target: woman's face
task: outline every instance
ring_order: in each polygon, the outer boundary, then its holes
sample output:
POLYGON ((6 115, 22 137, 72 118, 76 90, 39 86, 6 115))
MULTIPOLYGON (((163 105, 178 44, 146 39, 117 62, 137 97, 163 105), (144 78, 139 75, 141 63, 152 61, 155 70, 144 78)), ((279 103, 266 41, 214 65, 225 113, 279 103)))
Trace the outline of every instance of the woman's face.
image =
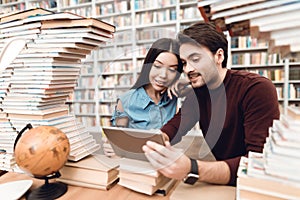
POLYGON ((152 86, 156 91, 162 91, 172 84, 178 72, 177 70, 178 66, 178 61, 175 55, 171 53, 167 52, 163 52, 158 55, 153 64, 150 71, 149 75, 149 79, 152 86))

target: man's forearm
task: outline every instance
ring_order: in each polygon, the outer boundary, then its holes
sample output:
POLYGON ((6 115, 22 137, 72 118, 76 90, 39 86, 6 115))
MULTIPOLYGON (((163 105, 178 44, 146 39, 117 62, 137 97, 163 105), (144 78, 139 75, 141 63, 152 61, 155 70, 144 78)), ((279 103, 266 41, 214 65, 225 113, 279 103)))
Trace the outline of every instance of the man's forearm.
POLYGON ((230 179, 230 171, 229 167, 226 162, 222 161, 213 161, 211 162, 207 161, 203 161, 197 160, 198 164, 199 180, 200 181, 217 184, 228 184, 228 183, 230 179))

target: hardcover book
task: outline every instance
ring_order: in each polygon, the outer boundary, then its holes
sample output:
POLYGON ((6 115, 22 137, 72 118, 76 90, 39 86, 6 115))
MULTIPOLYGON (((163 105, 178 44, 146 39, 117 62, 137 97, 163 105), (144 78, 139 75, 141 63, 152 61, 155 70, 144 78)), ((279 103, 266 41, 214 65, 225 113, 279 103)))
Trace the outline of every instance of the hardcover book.
POLYGON ((94 27, 102 29, 112 33, 115 32, 115 26, 114 26, 103 21, 92 18, 88 18, 84 19, 61 19, 47 20, 42 22, 41 30, 42 29, 47 29, 63 27, 94 27))
POLYGON ((119 164, 117 159, 110 159, 104 155, 96 154, 95 155, 91 155, 84 158, 79 161, 75 162, 68 161, 62 169, 60 170, 61 176, 58 180, 64 182, 68 184, 94 188, 105 189, 105 190, 109 189, 111 185, 115 183, 118 178, 118 170, 117 168, 119 164))
POLYGON ((49 14, 53 14, 54 12, 41 8, 32 8, 34 9, 23 10, 25 11, 20 11, 3 16, 0 18, 0 22, 2 23, 11 21, 24 19, 33 16, 49 14))

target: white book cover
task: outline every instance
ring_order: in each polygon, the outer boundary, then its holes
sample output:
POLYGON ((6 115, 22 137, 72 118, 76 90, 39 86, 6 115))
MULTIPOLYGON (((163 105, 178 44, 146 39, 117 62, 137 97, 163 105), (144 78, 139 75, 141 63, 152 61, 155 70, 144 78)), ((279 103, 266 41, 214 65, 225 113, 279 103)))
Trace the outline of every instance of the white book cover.
MULTIPOLYGON (((95 50, 97 47, 94 45, 87 44, 83 44, 79 41, 66 42, 62 42, 60 41, 59 47, 70 48, 81 48, 89 50, 95 50)), ((38 43, 28 43, 27 46, 29 48, 54 48, 58 46, 57 43, 48 43, 50 42, 44 43, 40 43, 40 42, 38 43)), ((58 64, 59 67, 59 65, 63 66, 64 65, 58 64)))
POLYGON ((20 54, 28 54, 45 53, 69 53, 82 55, 86 56, 90 54, 91 52, 91 50, 75 48, 59 47, 41 48, 43 47, 34 47, 36 48, 31 48, 23 49, 20 54))
POLYGON ((290 150, 289 149, 293 150, 297 151, 296 150, 300 151, 300 143, 299 138, 295 139, 287 138, 285 133, 280 133, 280 131, 273 130, 270 126, 269 131, 269 136, 274 144, 274 145, 282 147, 286 147, 286 150, 290 150))
POLYGON ((270 146, 270 148, 272 151, 273 152, 280 155, 285 156, 292 157, 296 159, 300 159, 299 151, 300 150, 296 148, 283 147, 279 145, 276 145, 276 144, 273 139, 272 136, 271 138, 267 138, 267 140, 266 144, 270 146))
POLYGON ((79 19, 84 17, 75 14, 71 12, 58 12, 56 13, 48 14, 31 17, 21 20, 22 23, 28 23, 33 22, 46 20, 61 19, 79 19))
POLYGON ((94 145, 80 149, 76 150, 77 151, 71 152, 73 153, 69 155, 68 159, 72 161, 77 161, 99 150, 101 146, 98 144, 94 144, 94 145))
POLYGON ((6 112, 10 114, 12 113, 19 114, 36 115, 43 115, 57 112, 64 111, 68 111, 69 109, 67 105, 66 105, 58 106, 45 109, 37 109, 33 110, 25 109, 5 109, 5 113, 6 112))
POLYGON ((41 53, 36 52, 35 53, 31 53, 21 54, 18 55, 18 58, 38 58, 59 57, 81 59, 85 58, 87 56, 80 54, 76 54, 65 52, 39 52, 41 53))
POLYGON ((79 58, 75 58, 59 57, 36 57, 24 58, 18 57, 13 61, 16 63, 25 63, 25 66, 28 63, 39 63, 43 64, 47 62, 61 62, 59 61, 65 62, 69 62, 71 65, 72 67, 72 63, 80 63, 80 59, 79 58))
POLYGON ((40 29, 36 28, 37 29, 22 30, 24 31, 16 32, 2 33, 0 34, 0 38, 6 38, 17 37, 17 36, 21 37, 26 36, 26 38, 37 38, 37 34, 41 33, 40 32, 40 29))
POLYGON ((295 120, 290 117, 286 115, 281 115, 280 118, 281 123, 287 128, 289 129, 297 132, 300 133, 300 120, 295 120))
POLYGON ((262 153, 253 152, 249 152, 248 157, 248 161, 247 174, 248 176, 276 182, 283 184, 289 185, 297 187, 300 187, 300 183, 296 181, 290 179, 279 177, 281 176, 276 176, 272 175, 267 172, 268 168, 268 166, 266 166, 265 159, 262 153))
POLYGON ((79 74, 81 65, 69 66, 62 65, 61 67, 58 63, 58 65, 47 65, 33 66, 29 66, 25 65, 21 68, 17 68, 17 66, 14 70, 14 73, 30 72, 31 74, 33 71, 38 72, 78 72, 79 74))
MULTIPOLYGON (((16 80, 23 80, 25 81, 29 80, 33 81, 38 80, 53 81, 58 80, 72 80, 77 81, 78 77, 78 75, 47 75, 39 74, 35 75, 31 74, 33 75, 13 75, 11 79, 11 82, 14 82, 16 80)), ((37 81, 39 82, 41 81, 37 81)))
POLYGON ((91 27, 81 28, 82 27, 78 27, 76 28, 63 28, 49 29, 45 29, 41 30, 41 34, 58 34, 75 33, 85 33, 90 32, 107 37, 108 38, 113 38, 113 34, 110 33, 102 30, 100 29, 95 28, 91 27))
POLYGON ((60 39, 75 38, 79 39, 83 38, 87 38, 100 41, 106 42, 111 40, 111 38, 110 38, 95 34, 91 32, 82 33, 78 33, 74 32, 76 33, 67 33, 53 34, 41 34, 38 36, 42 39, 46 39, 44 40, 51 39, 60 39))
POLYGON ((0 29, 0 33, 7 33, 20 32, 26 30, 28 30, 41 27, 41 22, 33 22, 35 23, 24 24, 20 25, 7 28, 4 28, 0 29))
POLYGON ((59 44, 66 44, 71 43, 75 44, 76 43, 81 43, 96 46, 104 46, 105 44, 105 42, 97 40, 86 38, 39 38, 41 39, 36 39, 35 38, 34 43, 39 44, 59 44))
POLYGON ((245 190, 267 195, 278 197, 278 198, 291 199, 300 198, 299 186, 300 187, 299 183, 288 181, 278 177, 270 175, 265 172, 264 162, 264 158, 261 153, 253 152, 249 152, 248 158, 242 156, 238 170, 237 189, 237 194, 239 197, 239 190, 245 190))
MULTIPOLYGON (((18 82, 14 81, 15 82, 11 84, 11 88, 38 88, 43 89, 41 88, 48 89, 52 89, 67 88, 65 87, 70 88, 70 87, 75 88, 77 86, 76 83, 75 83, 68 81, 62 81, 57 84, 52 83, 52 84, 47 81, 43 81, 43 82, 39 84, 31 81, 26 82, 26 84, 24 83, 18 82)), ((9 92, 8 94, 10 94, 9 92)))

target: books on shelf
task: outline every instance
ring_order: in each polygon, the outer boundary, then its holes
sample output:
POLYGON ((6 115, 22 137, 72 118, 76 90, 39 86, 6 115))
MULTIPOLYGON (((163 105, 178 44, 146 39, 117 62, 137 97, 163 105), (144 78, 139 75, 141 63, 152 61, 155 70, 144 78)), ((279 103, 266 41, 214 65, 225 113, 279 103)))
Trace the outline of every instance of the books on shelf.
POLYGON ((107 156, 98 154, 94 154, 86 157, 76 162, 72 162, 68 161, 60 171, 61 175, 57 180, 64 182, 71 185, 75 185, 85 187, 101 189, 107 190, 114 184, 115 184, 118 179, 118 172, 119 160, 117 159, 108 158, 107 156))

